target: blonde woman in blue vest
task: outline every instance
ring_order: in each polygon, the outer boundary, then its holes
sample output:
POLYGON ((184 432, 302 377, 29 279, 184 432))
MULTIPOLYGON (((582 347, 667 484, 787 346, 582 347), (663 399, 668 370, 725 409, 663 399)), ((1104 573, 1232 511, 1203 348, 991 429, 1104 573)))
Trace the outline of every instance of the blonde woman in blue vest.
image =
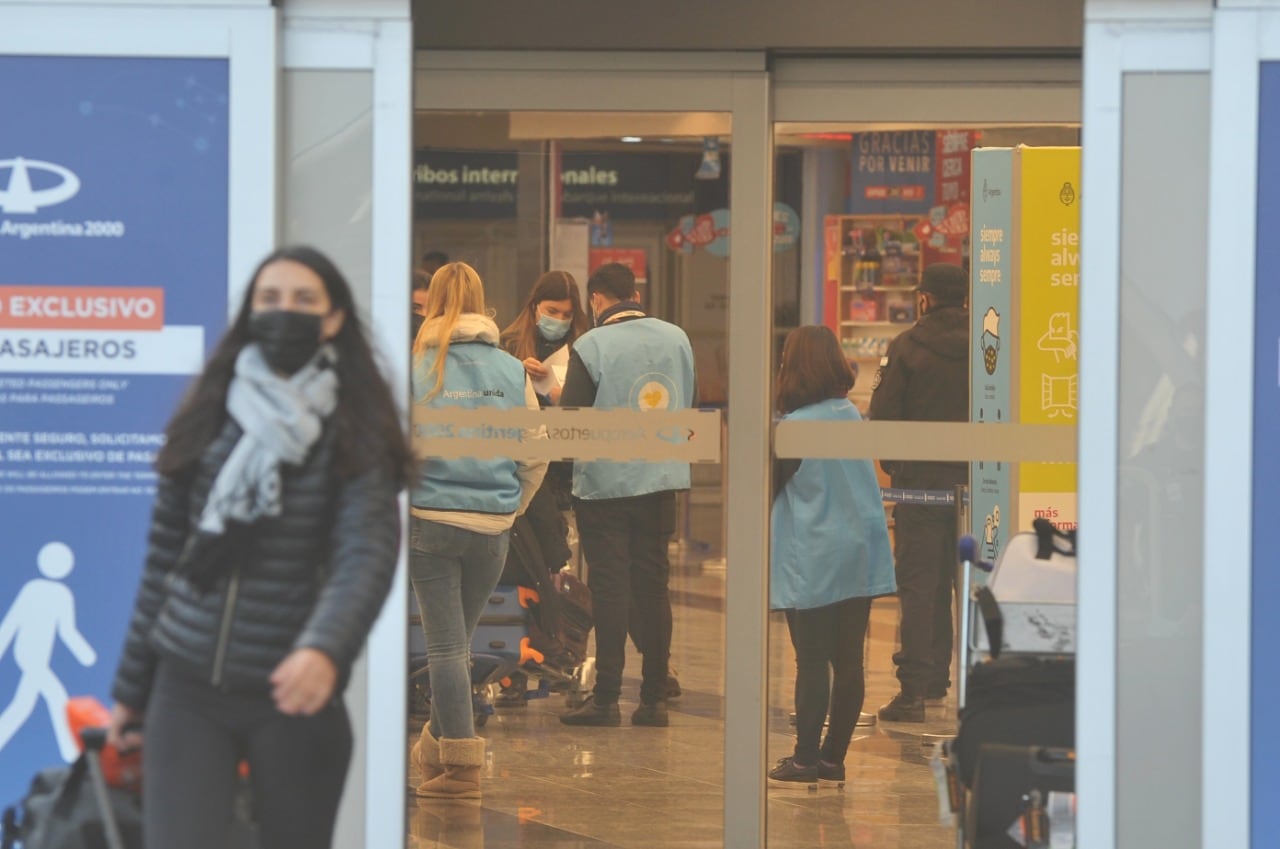
MULTIPOLYGON (((411 751, 411 773, 418 797, 450 799, 479 798, 485 741, 475 735, 471 696, 470 643, 485 604, 497 584, 507 553, 510 529, 517 515, 527 507, 544 476, 546 464, 501 458, 445 459, 431 456, 432 439, 415 427, 415 452, 423 461, 411 493, 410 569, 426 638, 432 700, 431 717, 411 751)), ((501 421, 502 411, 519 407, 539 410, 538 399, 521 363, 498 347, 499 331, 486 308, 482 283, 475 270, 463 262, 446 263, 433 275, 423 313, 425 318, 413 344, 412 385, 414 407, 492 409, 495 424, 501 421)), ((525 431, 525 438, 545 437, 545 432, 525 431)))
MULTIPOLYGON (((783 782, 844 781, 844 761, 863 703, 865 688, 863 654, 872 598, 895 592, 893 562, 879 486, 872 463, 867 460, 806 459, 775 461, 771 537, 771 609, 784 610, 797 661, 795 691, 797 736, 794 752, 768 773, 770 779, 783 782), (821 732, 829 717, 829 727, 824 740, 821 732)), ((805 326, 792 331, 785 340, 776 389, 777 411, 788 421, 858 421, 861 417, 847 395, 855 378, 834 334, 824 326, 805 326)))

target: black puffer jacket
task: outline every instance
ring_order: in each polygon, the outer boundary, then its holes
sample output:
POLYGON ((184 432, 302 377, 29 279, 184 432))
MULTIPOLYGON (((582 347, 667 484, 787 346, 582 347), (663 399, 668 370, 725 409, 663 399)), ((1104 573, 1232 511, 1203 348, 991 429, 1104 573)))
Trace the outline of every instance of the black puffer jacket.
POLYGON ((177 568, 191 529, 196 525, 215 476, 241 434, 239 426, 230 420, 187 481, 161 477, 155 501, 144 572, 112 694, 117 702, 138 710, 145 708, 157 662, 161 657, 226 690, 267 693, 269 674, 294 648, 318 648, 337 664, 341 689, 390 588, 397 560, 400 524, 396 485, 384 471, 374 469, 344 482, 333 469, 334 429, 329 425, 302 466, 282 466, 281 516, 261 519, 250 527, 210 590, 202 593, 177 568))
MULTIPOLYGON (((969 313, 961 307, 941 307, 931 311, 892 341, 879 369, 869 408, 869 418, 876 420, 928 421, 964 421, 968 419, 969 397, 969 313)), ((968 480, 968 467, 966 463, 882 461, 882 465, 891 476, 894 486, 911 489, 944 490, 968 480)))

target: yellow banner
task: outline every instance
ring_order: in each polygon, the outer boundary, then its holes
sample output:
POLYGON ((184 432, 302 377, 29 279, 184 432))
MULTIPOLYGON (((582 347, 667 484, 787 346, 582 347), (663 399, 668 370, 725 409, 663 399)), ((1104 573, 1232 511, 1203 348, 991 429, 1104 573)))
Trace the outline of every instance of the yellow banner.
MULTIPOLYGON (((1021 179, 1019 195, 1020 249, 1020 422, 1077 426, 1079 389, 1078 358, 1079 330, 1078 290, 1080 274, 1080 148, 1021 148, 1016 151, 1021 179)), ((1076 464, 1022 464, 1020 471, 1021 492, 1074 492, 1076 488, 1076 464)))

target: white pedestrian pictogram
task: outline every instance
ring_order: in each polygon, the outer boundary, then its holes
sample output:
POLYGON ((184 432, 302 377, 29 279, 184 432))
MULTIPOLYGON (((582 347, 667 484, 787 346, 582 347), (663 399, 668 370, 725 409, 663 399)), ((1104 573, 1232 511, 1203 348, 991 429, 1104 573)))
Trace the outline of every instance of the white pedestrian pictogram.
POLYGON ((69 763, 78 757, 78 748, 66 716, 67 691, 52 669, 51 660, 56 643, 59 639, 82 665, 91 667, 97 660, 97 653, 76 627, 74 595, 63 581, 74 569, 74 553, 65 543, 54 541, 42 547, 36 560, 42 578, 34 578, 24 585, 0 622, 0 658, 13 646, 14 658, 21 674, 14 696, 0 716, 0 752, 4 749, 17 731, 28 721, 40 696, 44 699, 62 757, 69 763))

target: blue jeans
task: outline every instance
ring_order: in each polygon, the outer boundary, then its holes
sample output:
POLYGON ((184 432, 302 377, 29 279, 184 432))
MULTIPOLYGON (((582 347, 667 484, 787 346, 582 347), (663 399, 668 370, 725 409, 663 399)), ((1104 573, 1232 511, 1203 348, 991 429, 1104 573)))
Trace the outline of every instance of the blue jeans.
POLYGON ((410 572, 426 638, 431 694, 431 733, 438 738, 470 738, 475 736, 470 668, 470 644, 480 616, 499 579, 507 555, 509 531, 494 535, 487 535, 419 518, 412 517, 410 532, 410 572))

